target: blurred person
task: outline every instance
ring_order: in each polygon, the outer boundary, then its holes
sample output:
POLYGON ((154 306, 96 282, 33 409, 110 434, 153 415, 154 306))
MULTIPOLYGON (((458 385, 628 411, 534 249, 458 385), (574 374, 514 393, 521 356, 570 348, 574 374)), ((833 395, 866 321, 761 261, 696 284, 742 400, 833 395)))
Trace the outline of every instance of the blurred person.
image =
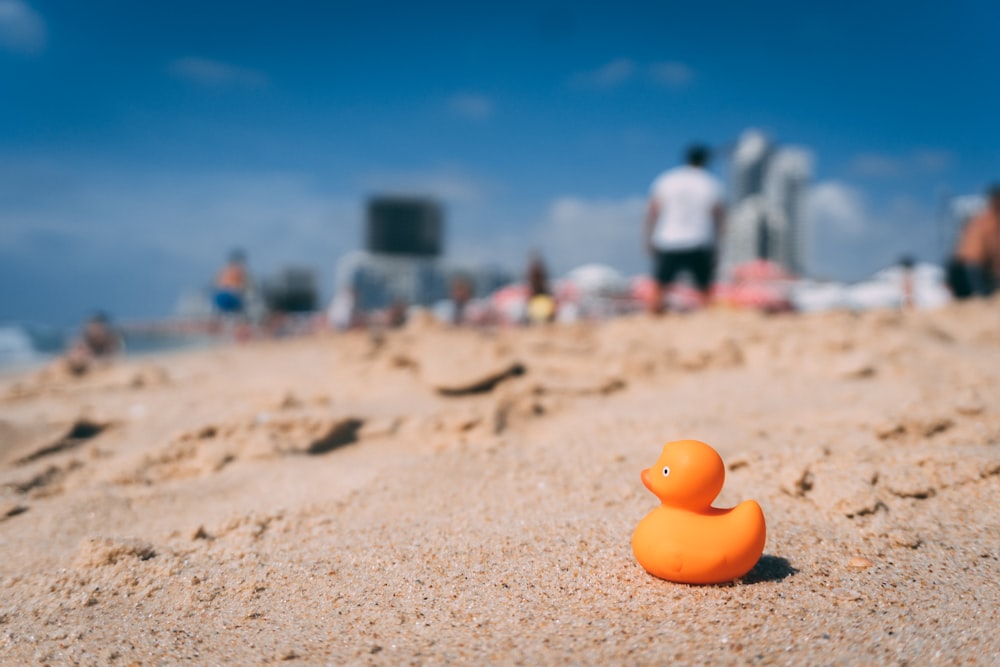
POLYGON ((965 265, 959 260, 957 256, 952 255, 945 264, 945 276, 946 284, 953 298, 960 300, 969 299, 972 295, 972 291, 968 281, 965 265))
POLYGON ((526 313, 527 322, 533 324, 548 323, 554 321, 556 314, 556 302, 550 290, 547 268, 539 252, 533 252, 530 256, 525 278, 528 287, 526 313))
MULTIPOLYGON (((955 254, 955 258, 960 269, 964 273, 965 285, 970 296, 989 296, 1000 283, 1000 184, 994 184, 987 190, 987 203, 982 212, 970 219, 961 232, 955 254)), ((956 290, 956 297, 961 297, 956 290)))
POLYGON ((459 325, 467 322, 467 314, 468 306, 473 297, 473 285, 470 277, 464 274, 458 274, 452 278, 450 286, 450 301, 452 306, 452 310, 450 314, 450 323, 454 325, 459 325))
POLYGON ((710 286, 713 282, 717 249, 724 230, 725 216, 722 183, 706 169, 710 156, 709 149, 702 145, 693 145, 686 151, 685 164, 662 173, 652 182, 644 225, 645 246, 652 259, 652 271, 655 284, 649 308, 652 313, 663 313, 665 291, 684 270, 690 273, 704 303, 708 300, 710 286))
POLYGON ((909 255, 905 255, 900 258, 899 263, 901 274, 901 308, 905 310, 911 309, 915 306, 914 283, 914 271, 916 263, 914 258, 909 255))
POLYGON ((390 304, 387 309, 385 314, 386 324, 389 328, 400 328, 405 325, 407 320, 408 306, 407 302, 401 298, 396 298, 390 304))
POLYGON ((67 353, 65 360, 67 368, 74 374, 81 375, 87 372, 95 361, 107 360, 123 350, 123 342, 120 336, 111 325, 110 319, 104 312, 96 312, 85 322, 80 335, 75 341, 67 353))
POLYGON ((230 255, 227 263, 215 278, 213 302, 218 312, 225 314, 243 314, 245 310, 245 303, 249 282, 245 253, 240 250, 233 250, 230 255))

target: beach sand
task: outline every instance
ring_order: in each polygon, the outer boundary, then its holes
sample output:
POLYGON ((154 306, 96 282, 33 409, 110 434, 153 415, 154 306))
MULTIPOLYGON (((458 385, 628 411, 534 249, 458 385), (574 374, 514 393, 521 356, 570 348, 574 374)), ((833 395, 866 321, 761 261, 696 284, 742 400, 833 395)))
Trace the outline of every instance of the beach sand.
POLYGON ((447 330, 422 320, 379 338, 360 333, 257 343, 119 361, 75 379, 52 369, 0 379, 0 661, 4 664, 511 664, 1000 664, 1000 300, 955 305, 935 312, 869 312, 767 317, 756 313, 719 311, 660 318, 635 317, 594 325, 483 333, 447 330), (729 469, 718 507, 754 498, 764 509, 769 531, 763 559, 748 575, 730 585, 694 586, 664 582, 645 573, 630 553, 631 531, 658 502, 640 483, 639 471, 655 462, 665 441, 702 439, 720 451, 729 469))

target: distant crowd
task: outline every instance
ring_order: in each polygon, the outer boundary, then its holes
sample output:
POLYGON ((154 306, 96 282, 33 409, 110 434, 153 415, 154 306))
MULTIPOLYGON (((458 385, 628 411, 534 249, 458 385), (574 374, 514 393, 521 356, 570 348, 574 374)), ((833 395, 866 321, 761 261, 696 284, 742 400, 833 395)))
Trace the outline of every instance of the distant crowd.
MULTIPOLYGON (((720 243, 726 232, 726 210, 723 184, 706 169, 711 155, 706 146, 696 145, 687 150, 683 164, 659 174, 651 184, 642 229, 645 248, 650 258, 650 279, 633 295, 649 313, 660 315, 668 309, 670 289, 677 287, 678 279, 687 276, 689 288, 685 309, 736 299, 770 310, 788 309, 787 303, 767 292, 766 283, 788 278, 763 260, 735 275, 737 285, 724 292, 715 282, 720 243), (756 282, 754 297, 747 297, 747 285, 756 282)), ((946 262, 946 282, 954 299, 990 296, 1000 285, 1000 184, 988 188, 984 209, 964 224, 951 257, 946 262)), ((213 283, 212 305, 217 332, 228 322, 236 338, 252 335, 252 325, 247 311, 251 284, 245 253, 236 249, 219 272, 213 283)), ((519 324, 544 324, 556 321, 566 300, 554 293, 542 254, 535 252, 529 258, 522 283, 509 291, 522 304, 513 318, 519 324)), ((325 322, 337 329, 399 326, 407 320, 408 304, 399 300, 380 310, 364 309, 351 285, 340 289, 325 315, 325 322)), ((81 374, 94 364, 112 357, 123 349, 122 339, 103 312, 91 316, 65 356, 69 370, 81 374)), ((505 316, 493 305, 474 298, 474 286, 470 276, 459 274, 451 278, 448 300, 435 310, 437 317, 451 324, 494 325, 505 316)), ((912 257, 901 259, 903 306, 913 304, 912 257)), ((278 311, 267 322, 272 331, 277 333, 286 321, 278 311)))

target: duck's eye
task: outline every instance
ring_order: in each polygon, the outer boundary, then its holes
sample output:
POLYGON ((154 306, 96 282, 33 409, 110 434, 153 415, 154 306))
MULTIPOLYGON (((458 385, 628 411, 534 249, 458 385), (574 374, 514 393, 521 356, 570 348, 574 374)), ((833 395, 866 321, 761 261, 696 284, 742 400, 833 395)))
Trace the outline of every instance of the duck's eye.
POLYGON ((662 473, 664 477, 665 477, 669 476, 670 472, 670 468, 665 466, 664 468, 663 466, 662 473))

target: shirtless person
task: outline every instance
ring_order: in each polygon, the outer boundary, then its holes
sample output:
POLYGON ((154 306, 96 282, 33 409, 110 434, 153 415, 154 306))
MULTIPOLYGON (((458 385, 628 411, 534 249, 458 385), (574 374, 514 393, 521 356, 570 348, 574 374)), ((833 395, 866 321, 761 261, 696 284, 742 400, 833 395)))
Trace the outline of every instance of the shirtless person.
POLYGON ((215 283, 214 303, 219 312, 226 314, 238 314, 243 312, 245 305, 244 301, 246 291, 248 287, 248 278, 245 263, 245 256, 242 251, 236 250, 231 253, 229 261, 217 276, 215 283))
POLYGON ((983 211, 969 221, 961 233, 956 251, 956 258, 964 270, 967 283, 972 296, 989 296, 1000 283, 1000 184, 991 187, 987 194, 987 204, 983 211))
POLYGON ((713 278, 716 250, 723 231, 725 216, 722 184, 705 168, 710 154, 705 146, 695 145, 688 149, 685 165, 667 171, 658 176, 651 186, 644 229, 646 247, 652 258, 655 286, 652 301, 649 305, 651 312, 659 314, 664 310, 664 292, 682 271, 690 272, 706 303, 713 278))

